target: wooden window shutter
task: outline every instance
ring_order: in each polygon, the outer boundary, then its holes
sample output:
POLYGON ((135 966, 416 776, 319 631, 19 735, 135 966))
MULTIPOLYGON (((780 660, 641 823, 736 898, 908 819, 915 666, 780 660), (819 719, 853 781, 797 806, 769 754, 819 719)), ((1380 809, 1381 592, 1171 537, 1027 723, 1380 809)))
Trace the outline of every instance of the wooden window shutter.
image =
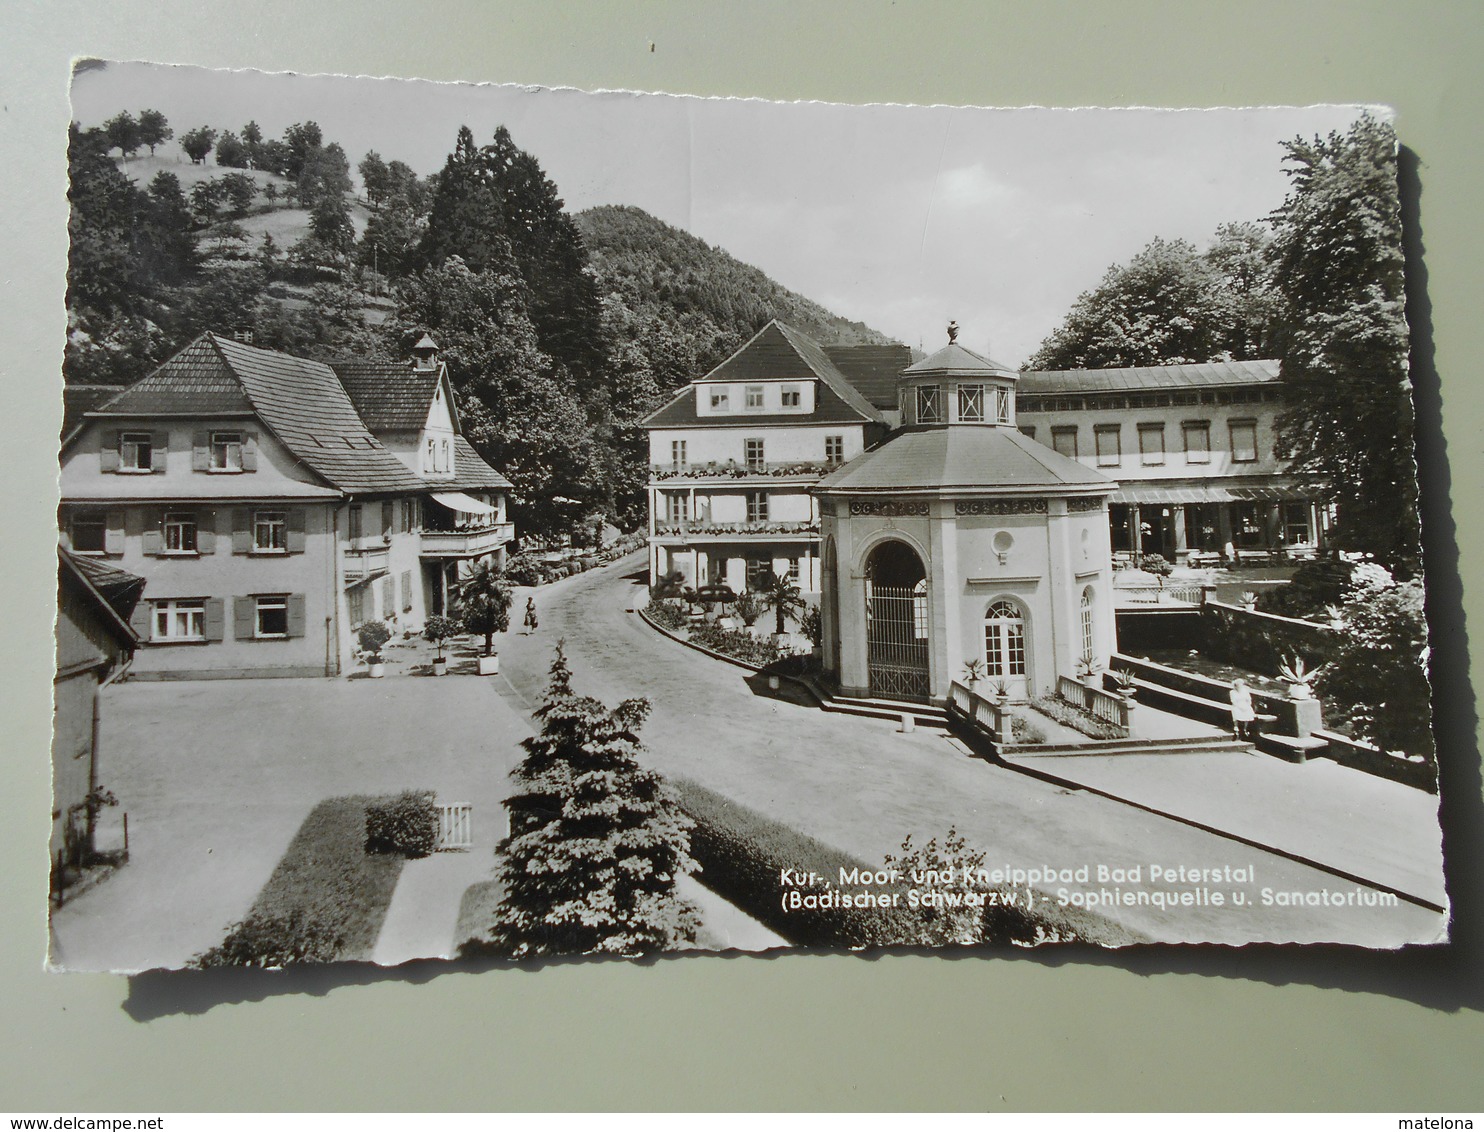
POLYGON ((255 637, 256 599, 250 596, 236 596, 234 600, 234 627, 233 631, 234 639, 241 640, 248 640, 255 637))
POLYGON ((412 571, 403 571, 401 578, 402 594, 402 607, 404 612, 409 611, 413 608, 412 583, 412 571))
POLYGON ((210 510, 204 510, 196 512, 197 526, 197 552, 201 555, 215 554, 215 546, 216 532, 215 527, 216 519, 215 512, 210 510))
POLYGON ((192 437, 192 471, 202 472, 210 470, 210 433, 205 431, 195 431, 192 437))
POLYGON ((244 433, 241 451, 241 464, 244 471, 257 471, 258 462, 257 433, 244 433))
POLYGON ((101 434, 100 461, 100 468, 102 472, 118 472, 120 465, 119 441, 120 435, 118 430, 104 430, 101 434))
POLYGON ((144 512, 145 518, 142 536, 142 545, 143 553, 147 555, 158 555, 162 553, 163 547, 163 511, 151 507, 144 512))
POLYGON ((383 581, 382 592, 382 615, 388 617, 396 614, 396 607, 395 578, 389 574, 383 581))
POLYGON ((304 553, 306 545, 306 513, 304 508, 294 508, 286 512, 285 531, 287 553, 295 554, 304 553))
POLYGON ((250 510, 243 508, 237 508, 232 511, 233 520, 232 527, 232 554, 250 554, 253 546, 253 516, 250 510))
POLYGON ((112 556, 119 556, 124 553, 126 512, 118 510, 107 511, 105 518, 105 539, 104 546, 105 554, 112 556))
POLYGON ((158 430, 151 433, 151 472, 155 474, 164 474, 166 470, 170 435, 168 430, 158 430))
POLYGON ((130 617, 130 626, 138 637, 143 641, 151 640, 152 633, 153 603, 141 599, 136 605, 130 617))
POLYGON ((291 638, 299 638, 305 636, 306 625, 305 599, 303 594, 292 594, 287 597, 287 636, 291 638))
POLYGON ((224 640, 224 600, 219 598, 212 598, 204 600, 203 635, 208 642, 220 642, 224 640))

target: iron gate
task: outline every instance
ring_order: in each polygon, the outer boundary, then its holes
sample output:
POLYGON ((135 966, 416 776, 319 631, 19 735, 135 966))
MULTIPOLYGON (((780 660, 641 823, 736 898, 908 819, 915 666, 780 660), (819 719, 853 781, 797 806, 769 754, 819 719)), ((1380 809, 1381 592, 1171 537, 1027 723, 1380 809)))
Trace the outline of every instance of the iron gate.
POLYGON ((892 587, 868 585, 867 608, 868 669, 871 695, 876 697, 923 702, 930 701, 927 597, 926 588, 892 587))

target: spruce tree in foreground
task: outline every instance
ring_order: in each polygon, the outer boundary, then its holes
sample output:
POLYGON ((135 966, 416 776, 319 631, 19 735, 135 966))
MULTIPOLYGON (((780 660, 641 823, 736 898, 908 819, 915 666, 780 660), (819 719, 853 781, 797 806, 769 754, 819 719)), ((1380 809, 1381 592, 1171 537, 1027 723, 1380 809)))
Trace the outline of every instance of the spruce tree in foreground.
POLYGON ((689 853, 689 830, 693 823, 682 813, 677 796, 657 773, 640 765, 637 732, 650 707, 644 699, 627 700, 612 711, 597 700, 573 693, 569 667, 559 644, 545 704, 538 713, 542 732, 522 743, 528 755, 512 774, 518 788, 505 802, 511 830, 497 849, 503 893, 487 948, 493 952, 516 957, 593 953, 635 955, 682 946, 695 940, 696 910, 676 892, 676 878, 697 868, 689 853))

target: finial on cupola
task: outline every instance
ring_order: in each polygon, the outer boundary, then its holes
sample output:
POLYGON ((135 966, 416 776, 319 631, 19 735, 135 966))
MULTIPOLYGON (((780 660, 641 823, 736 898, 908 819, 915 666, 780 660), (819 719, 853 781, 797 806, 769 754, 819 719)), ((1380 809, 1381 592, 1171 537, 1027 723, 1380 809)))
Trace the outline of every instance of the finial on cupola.
POLYGON ((947 329, 948 339, 950 344, 956 342, 959 331, 959 327, 956 320, 950 320, 947 329))

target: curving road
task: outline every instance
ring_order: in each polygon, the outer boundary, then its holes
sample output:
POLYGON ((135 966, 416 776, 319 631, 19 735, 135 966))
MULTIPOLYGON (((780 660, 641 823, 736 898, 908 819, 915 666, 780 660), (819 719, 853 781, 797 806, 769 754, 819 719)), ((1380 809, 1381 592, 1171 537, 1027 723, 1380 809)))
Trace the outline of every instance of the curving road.
MULTIPOLYGON (((642 734, 654 765, 671 777, 687 777, 872 864, 895 850, 909 833, 919 842, 955 827, 995 865, 1060 868, 1162 864, 1204 868, 1252 868, 1251 905, 1168 909, 1132 906, 1109 913, 1135 930, 1165 942, 1339 942, 1384 947, 1440 939, 1446 917, 1405 902, 1393 907, 1259 906, 1259 889, 1306 892, 1349 890, 1355 887, 1329 874, 1112 800, 1053 785, 970 757, 939 732, 900 734, 887 722, 837 715, 753 693, 741 669, 693 651, 655 632, 631 610, 645 602, 642 552, 607 567, 535 591, 542 625, 534 635, 509 634, 501 651, 505 694, 529 709, 539 704, 555 641, 564 638, 577 691, 609 701, 646 696, 654 708, 642 734)), ((524 589, 512 608, 524 609, 524 589)))

